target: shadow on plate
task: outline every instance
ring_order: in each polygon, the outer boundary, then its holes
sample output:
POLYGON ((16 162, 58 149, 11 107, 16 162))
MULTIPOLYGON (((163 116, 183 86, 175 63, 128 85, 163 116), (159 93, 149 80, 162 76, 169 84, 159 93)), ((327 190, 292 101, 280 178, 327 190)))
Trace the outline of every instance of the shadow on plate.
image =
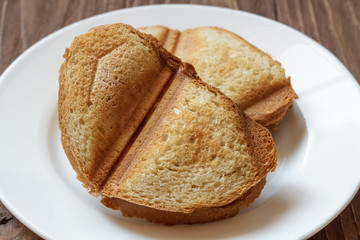
POLYGON ((308 136, 305 120, 303 116, 299 107, 295 101, 293 106, 278 126, 277 130, 271 132, 273 136, 277 149, 278 157, 278 161, 288 160, 290 158, 299 150, 299 146, 303 140, 307 141, 307 134, 308 136))

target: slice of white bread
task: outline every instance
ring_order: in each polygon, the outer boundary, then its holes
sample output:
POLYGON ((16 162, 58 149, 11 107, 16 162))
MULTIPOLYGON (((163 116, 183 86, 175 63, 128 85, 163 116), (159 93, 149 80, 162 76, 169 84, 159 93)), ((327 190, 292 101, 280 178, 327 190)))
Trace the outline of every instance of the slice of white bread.
POLYGON ((152 37, 137 31, 128 25, 112 24, 94 28, 76 38, 64 56, 65 60, 60 69, 58 109, 62 143, 66 154, 79 178, 92 193, 102 197, 105 205, 115 209, 121 209, 124 216, 141 217, 153 222, 169 224, 209 222, 233 216, 243 207, 251 203, 261 192, 267 173, 276 168, 276 150, 271 134, 264 128, 249 118, 226 96, 216 88, 202 82, 191 65, 182 63, 179 59, 169 53, 152 37))
POLYGON ((159 40, 167 50, 173 53, 184 61, 192 64, 203 81, 218 88, 228 96, 249 116, 264 126, 272 130, 281 120, 292 105, 293 101, 297 96, 291 87, 290 78, 286 78, 285 72, 280 63, 272 59, 271 56, 263 52, 239 36, 227 30, 217 27, 200 27, 193 29, 188 29, 181 32, 164 26, 140 27, 140 31, 151 34, 159 40))

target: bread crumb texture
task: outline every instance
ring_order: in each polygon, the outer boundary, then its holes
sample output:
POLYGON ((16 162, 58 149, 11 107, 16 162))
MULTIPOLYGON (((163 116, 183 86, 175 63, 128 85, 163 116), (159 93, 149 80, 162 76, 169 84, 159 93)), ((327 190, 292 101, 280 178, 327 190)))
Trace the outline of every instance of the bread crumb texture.
POLYGON ((240 108, 244 109, 265 96, 270 92, 290 83, 285 76, 285 71, 278 62, 273 60, 269 55, 262 52, 239 36, 224 29, 213 27, 200 27, 183 31, 180 37, 175 53, 178 56, 184 61, 193 64, 200 77, 209 84, 217 87, 238 104, 240 108))

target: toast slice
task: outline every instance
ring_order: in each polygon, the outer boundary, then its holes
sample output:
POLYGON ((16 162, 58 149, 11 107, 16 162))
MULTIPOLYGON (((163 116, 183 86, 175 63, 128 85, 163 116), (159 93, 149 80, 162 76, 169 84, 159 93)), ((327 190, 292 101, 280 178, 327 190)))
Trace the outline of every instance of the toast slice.
POLYGON ((60 69, 58 109, 62 143, 66 154, 79 179, 90 192, 97 196, 101 196, 105 205, 115 209, 121 209, 125 216, 141 217, 153 222, 169 224, 210 222, 235 215, 241 208, 253 201, 261 192, 267 173, 276 168, 276 149, 271 135, 269 131, 246 116, 233 101, 217 89, 201 81, 192 65, 185 63, 165 50, 156 39, 123 24, 112 24, 94 28, 76 38, 64 55, 65 60, 60 69), (189 214, 193 214, 198 220, 190 220, 189 214), (168 219, 170 215, 176 218, 172 222, 168 219), (164 213, 154 218, 154 213, 164 213))
POLYGON ((275 128, 292 105, 293 101, 297 96, 291 86, 290 79, 285 77, 285 72, 280 63, 272 59, 271 56, 263 52, 239 36, 227 30, 217 27, 200 27, 193 29, 187 29, 182 32, 162 26, 140 27, 140 31, 150 34, 157 38, 164 46, 169 51, 179 57, 184 61, 192 64, 203 81, 218 88, 228 96, 250 117, 264 126, 271 130, 275 128))

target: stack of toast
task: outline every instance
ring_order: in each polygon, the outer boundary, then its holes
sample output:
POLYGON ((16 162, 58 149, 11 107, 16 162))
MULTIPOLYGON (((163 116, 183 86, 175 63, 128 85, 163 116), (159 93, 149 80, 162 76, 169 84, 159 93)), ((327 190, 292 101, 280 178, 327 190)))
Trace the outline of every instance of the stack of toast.
POLYGON ((280 64, 238 36, 223 29, 212 27, 198 28, 181 32, 161 26, 149 27, 137 30, 126 24, 111 24, 93 28, 76 38, 64 54, 65 59, 59 71, 59 90, 58 111, 62 145, 77 177, 94 196, 100 196, 104 205, 113 209, 119 209, 124 216, 141 218, 166 225, 204 223, 232 217, 255 200, 260 194, 266 182, 266 175, 276 168, 276 149, 269 129, 274 128, 289 109, 296 96, 280 64))

